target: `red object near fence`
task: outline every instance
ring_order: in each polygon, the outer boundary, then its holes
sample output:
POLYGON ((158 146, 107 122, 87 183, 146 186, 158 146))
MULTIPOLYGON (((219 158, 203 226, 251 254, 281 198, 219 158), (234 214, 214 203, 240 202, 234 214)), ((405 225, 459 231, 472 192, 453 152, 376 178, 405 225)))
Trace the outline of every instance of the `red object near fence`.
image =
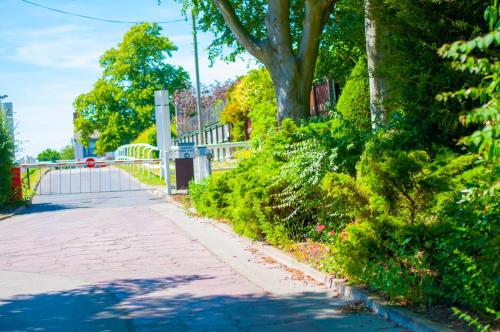
POLYGON ((11 169, 12 173, 12 197, 14 201, 19 201, 23 199, 22 182, 21 172, 21 168, 17 167, 14 167, 11 169))
POLYGON ((96 164, 96 162, 94 158, 87 158, 86 161, 86 167, 89 168, 94 168, 96 164))

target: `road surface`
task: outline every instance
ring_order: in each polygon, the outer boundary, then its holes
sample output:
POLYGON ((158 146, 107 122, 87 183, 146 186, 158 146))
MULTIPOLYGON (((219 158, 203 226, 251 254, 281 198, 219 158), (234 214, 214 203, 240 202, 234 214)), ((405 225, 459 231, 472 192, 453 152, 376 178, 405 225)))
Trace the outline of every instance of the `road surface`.
POLYGON ((401 331, 394 324, 370 313, 344 313, 343 307, 347 302, 319 286, 300 278, 250 249, 246 241, 204 219, 190 216, 181 208, 143 191, 73 194, 37 196, 32 207, 20 215, 0 222, 0 331, 314 331, 401 331))

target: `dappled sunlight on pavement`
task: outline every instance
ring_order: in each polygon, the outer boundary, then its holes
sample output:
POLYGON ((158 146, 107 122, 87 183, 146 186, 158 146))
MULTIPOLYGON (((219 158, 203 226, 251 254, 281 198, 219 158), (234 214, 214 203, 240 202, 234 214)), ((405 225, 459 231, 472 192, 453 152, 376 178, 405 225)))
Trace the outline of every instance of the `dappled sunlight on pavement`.
POLYGON ((393 324, 369 313, 345 314, 339 309, 348 302, 305 280, 295 280, 289 271, 265 262, 235 236, 210 226, 201 219, 186 216, 182 209, 144 192, 100 194, 72 195, 37 198, 33 207, 24 213, 0 223, 0 330, 14 331, 35 330, 73 330, 77 328, 83 331, 107 330, 114 331, 138 330, 183 331, 283 330, 292 331, 363 331, 381 329, 396 329, 393 324))

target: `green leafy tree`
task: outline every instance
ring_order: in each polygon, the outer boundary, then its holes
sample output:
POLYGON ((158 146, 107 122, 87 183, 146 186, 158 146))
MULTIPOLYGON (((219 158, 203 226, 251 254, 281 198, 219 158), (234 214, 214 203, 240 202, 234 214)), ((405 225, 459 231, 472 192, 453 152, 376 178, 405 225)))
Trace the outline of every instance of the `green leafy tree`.
POLYGON ((61 160, 61 154, 57 151, 49 148, 43 151, 38 154, 37 159, 39 161, 49 161, 54 162, 58 160, 61 160))
POLYGON ((11 194, 11 175, 12 177, 11 169, 13 164, 14 148, 14 143, 12 139, 11 132, 7 122, 2 112, 0 112, 0 207, 9 201, 11 194))
POLYGON ((60 154, 62 160, 70 160, 74 159, 74 147, 71 145, 67 145, 61 149, 60 154))
POLYGON ((461 103, 467 100, 475 100, 480 102, 481 106, 477 107, 461 116, 462 124, 480 126, 470 135, 461 140, 468 145, 476 146, 481 154, 491 161, 498 162, 500 155, 500 93, 498 88, 500 81, 500 66, 498 53, 487 54, 489 50, 500 46, 500 31, 498 30, 466 42, 460 41, 445 46, 440 49, 440 54, 444 57, 452 60, 452 67, 459 70, 481 75, 483 80, 476 86, 468 86, 457 91, 440 94, 438 100, 458 99, 461 103))
POLYGON ((484 15, 485 20, 488 22, 489 27, 490 31, 500 29, 500 1, 496 0, 492 0, 490 4, 486 9, 484 15))
POLYGON ((321 41, 316 72, 316 77, 321 78, 326 77, 334 80, 339 84, 341 88, 345 85, 351 71, 361 56, 365 55, 364 11, 364 0, 337 0, 333 15, 333 22, 327 25, 321 41))
POLYGON ((82 143, 88 144, 91 137, 96 131, 100 134, 96 146, 96 151, 101 154, 106 152, 115 150, 120 145, 129 143, 134 139, 144 130, 154 124, 154 90, 167 89, 172 97, 176 89, 184 89, 190 85, 188 73, 184 69, 166 63, 166 59, 178 48, 166 37, 161 35, 162 28, 155 24, 143 23, 132 27, 125 35, 118 47, 110 49, 100 58, 100 64, 103 69, 102 77, 95 83, 91 91, 77 97, 73 105, 79 114, 75 124, 75 129, 81 133, 82 143))
POLYGON ((331 16, 336 0, 268 1, 261 0, 251 1, 209 0, 196 1, 190 0, 177 0, 184 3, 187 9, 193 9, 198 16, 199 27, 204 31, 211 31, 216 37, 210 46, 210 53, 213 57, 223 54, 223 49, 228 46, 232 50, 225 59, 234 60, 236 56, 246 50, 267 68, 273 80, 278 103, 277 116, 279 122, 288 116, 295 119, 307 117, 309 113, 309 97, 323 32, 326 26, 332 23, 331 16))

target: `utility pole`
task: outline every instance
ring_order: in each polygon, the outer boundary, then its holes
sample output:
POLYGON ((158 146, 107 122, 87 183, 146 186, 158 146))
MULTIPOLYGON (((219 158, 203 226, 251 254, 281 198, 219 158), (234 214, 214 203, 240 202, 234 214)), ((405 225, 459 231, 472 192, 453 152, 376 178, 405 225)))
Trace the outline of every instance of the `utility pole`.
POLYGON ((203 129, 202 116, 202 101, 201 97, 200 78, 199 70, 198 51, 197 33, 196 22, 196 17, 193 9, 192 13, 192 17, 193 37, 194 41, 195 63, 196 89, 197 97, 197 110, 198 128, 200 136, 200 144, 204 144, 205 142, 203 129))

